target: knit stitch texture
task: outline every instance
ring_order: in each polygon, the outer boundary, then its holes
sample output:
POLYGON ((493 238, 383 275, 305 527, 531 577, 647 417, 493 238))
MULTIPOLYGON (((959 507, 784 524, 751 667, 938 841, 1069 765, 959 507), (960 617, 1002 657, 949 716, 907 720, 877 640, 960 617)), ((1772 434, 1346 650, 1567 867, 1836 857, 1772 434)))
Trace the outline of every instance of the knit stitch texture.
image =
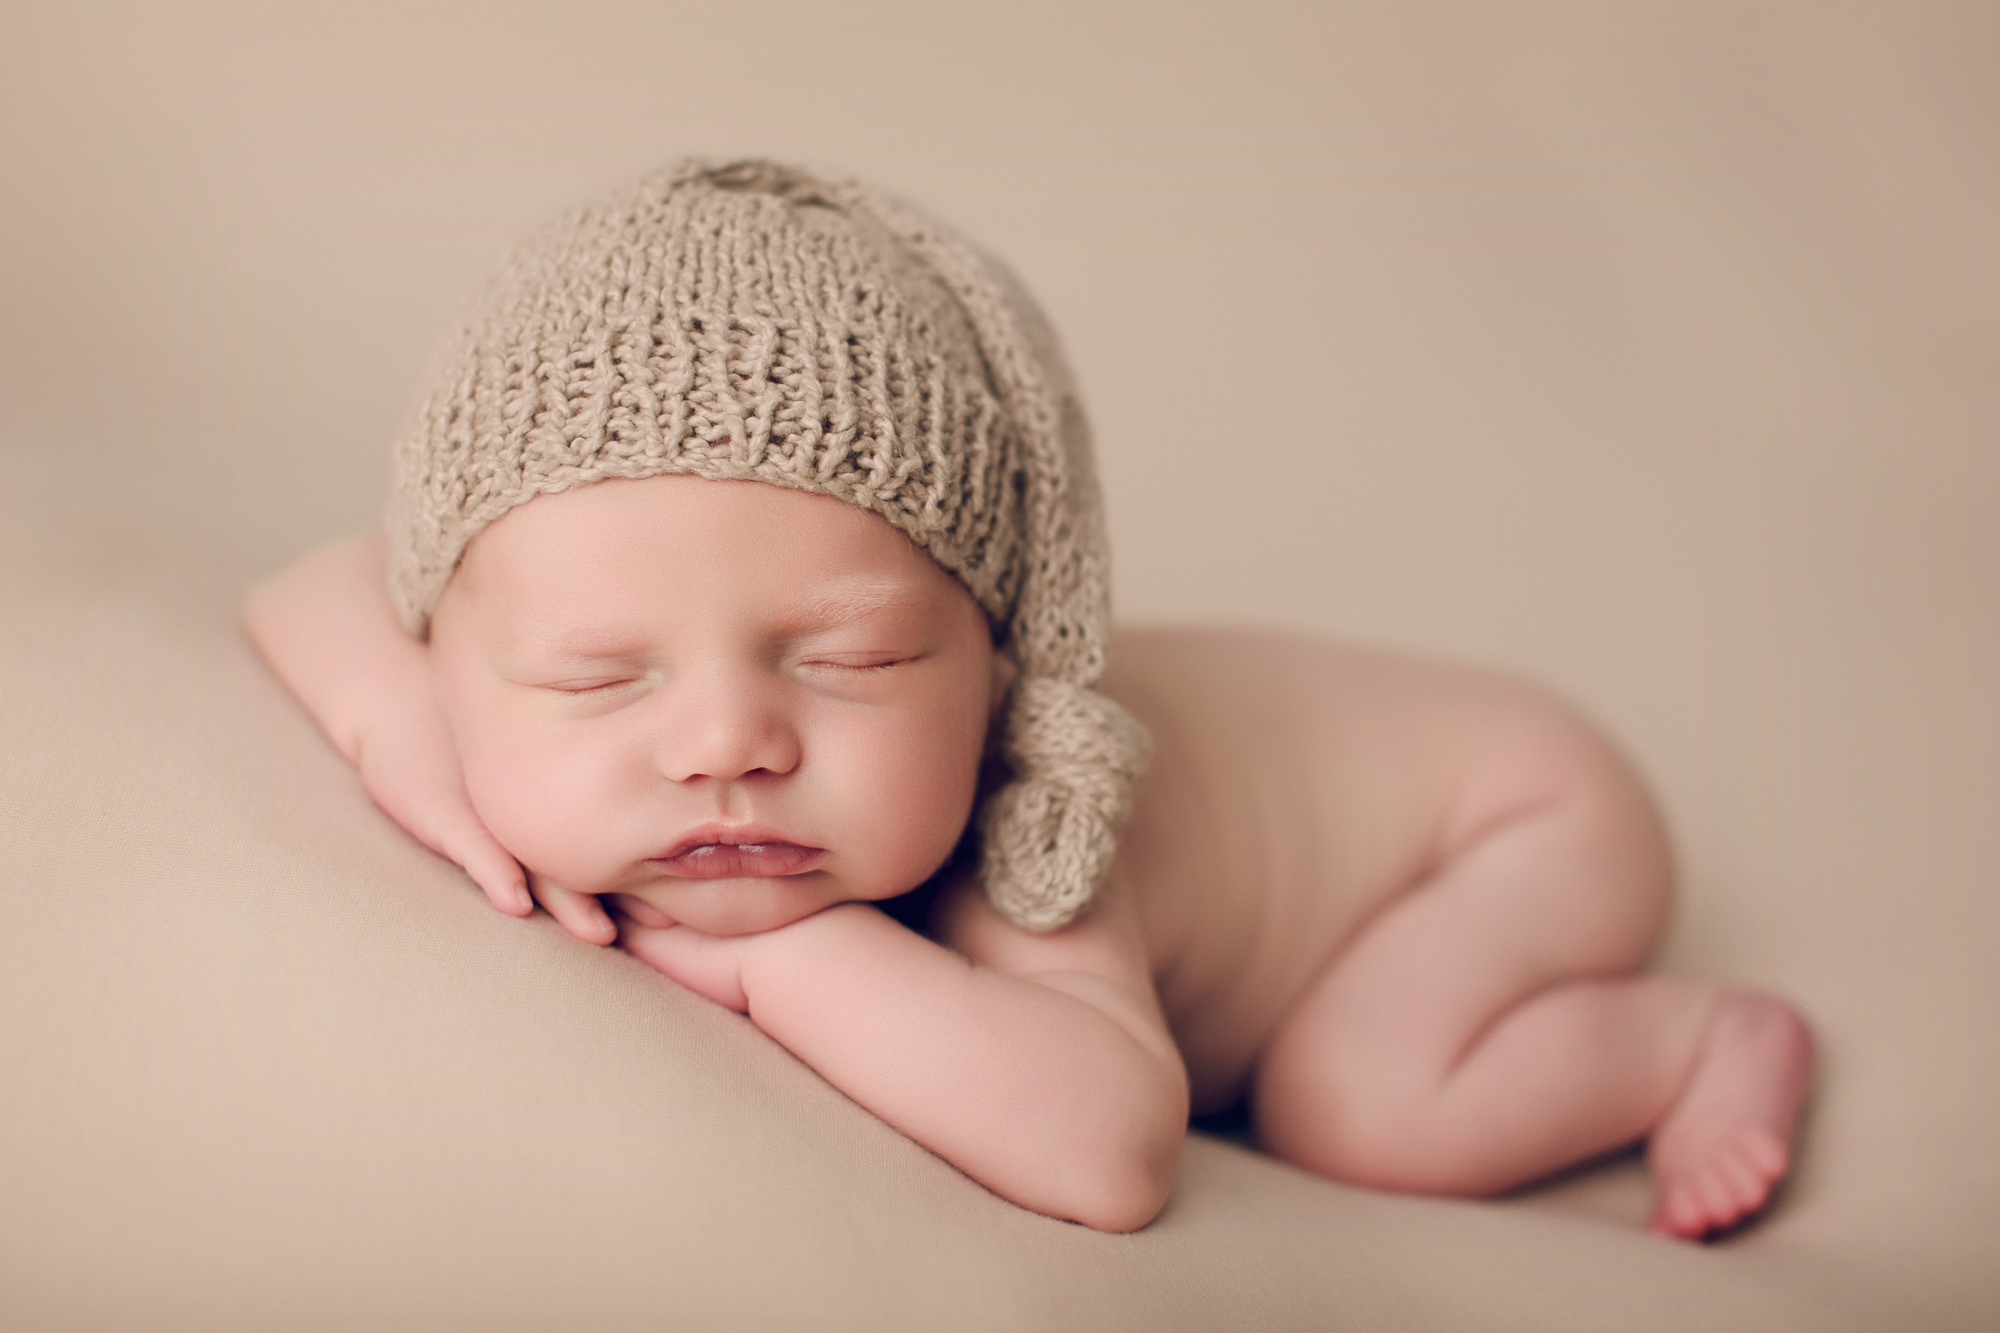
POLYGON ((467 543, 492 520, 530 498, 598 480, 674 474, 754 480, 833 496, 877 514, 907 535, 969 590, 1021 671, 1004 706, 1000 753, 1010 777, 977 811, 983 888, 1001 913, 1028 929, 1054 929, 1075 917, 1103 878, 1150 747, 1141 724, 1094 688, 1104 669, 1109 631, 1109 560, 1087 424, 1057 344, 1041 312, 1002 266, 917 209, 858 182, 822 179, 768 162, 683 161, 596 200, 525 244, 446 346, 414 425, 397 447, 388 520, 391 592, 407 629, 420 636, 467 543))

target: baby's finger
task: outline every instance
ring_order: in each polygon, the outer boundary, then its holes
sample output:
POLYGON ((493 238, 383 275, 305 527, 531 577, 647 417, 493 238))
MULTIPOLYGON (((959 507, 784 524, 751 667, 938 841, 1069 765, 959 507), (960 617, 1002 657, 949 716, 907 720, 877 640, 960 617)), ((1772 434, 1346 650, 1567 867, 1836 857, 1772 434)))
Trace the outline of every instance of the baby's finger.
POLYGON ((648 927, 628 920, 622 928, 619 942, 626 951, 687 988, 738 1013, 748 1013, 749 1003, 741 981, 741 939, 724 939, 703 935, 680 925, 664 929, 648 927))
POLYGON ((440 850, 465 870, 499 910, 517 916, 529 916, 535 909, 525 875, 519 864, 483 826, 474 826, 443 837, 440 850))
POLYGON ((609 945, 616 940, 617 930, 594 896, 573 892, 537 875, 531 882, 535 895, 553 918, 575 937, 593 945, 609 945))
POLYGON ((677 924, 672 918, 650 903, 633 895, 625 894, 612 895, 613 903, 621 913, 631 920, 643 926, 662 928, 677 924))

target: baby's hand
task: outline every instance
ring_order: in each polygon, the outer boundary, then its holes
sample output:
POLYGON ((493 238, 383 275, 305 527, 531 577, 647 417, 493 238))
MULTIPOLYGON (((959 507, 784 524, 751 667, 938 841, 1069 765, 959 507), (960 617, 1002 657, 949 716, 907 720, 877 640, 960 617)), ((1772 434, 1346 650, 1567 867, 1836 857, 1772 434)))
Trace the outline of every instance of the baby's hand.
POLYGON ((357 729, 352 755, 366 790, 379 807, 421 843, 462 866, 498 909, 520 917, 532 913, 534 905, 522 867, 483 826, 466 793, 457 755, 434 705, 425 697, 412 698, 400 717, 376 719, 374 725, 357 729))
POLYGON ((606 947, 616 940, 617 930, 594 896, 571 891, 539 876, 531 876, 482 823, 466 791, 458 755, 434 700, 426 692, 409 696, 391 717, 376 715, 358 735, 354 758, 367 791, 380 807, 422 843, 463 867, 496 908, 515 916, 531 916, 537 901, 572 935, 589 944, 606 947))
POLYGON ((531 876, 484 826, 467 795, 455 750, 434 705, 419 699, 395 725, 374 728, 360 739, 355 758, 366 789, 379 806, 424 845, 462 866, 497 909, 522 918, 533 913, 537 900, 573 936, 591 945, 604 946, 615 942, 617 930, 594 896, 570 891, 539 876, 531 876))
POLYGON ((574 892, 527 872, 484 826, 466 791, 457 753, 434 702, 426 694, 411 697, 396 719, 377 718, 357 739, 355 759, 365 787, 377 804, 420 842, 463 867, 495 907, 514 916, 531 916, 537 901, 570 933, 586 943, 603 947, 616 941, 617 929, 593 895, 574 892))
POLYGON ((620 912, 618 943, 626 951, 687 988, 738 1013, 748 1013, 749 1003, 742 981, 742 960, 759 935, 723 936, 708 935, 672 921, 650 905, 621 895, 618 901, 620 912))
POLYGON ((536 876, 533 880, 481 822, 466 792, 457 753, 434 702, 426 694, 410 697, 394 719, 379 716, 357 736, 354 758, 367 791, 380 807, 424 845, 462 866, 495 907, 516 917, 532 915, 537 899, 573 936, 600 947, 614 942, 617 931, 594 897, 566 890, 536 876))
POLYGON ((342 754, 359 769, 366 790, 381 808, 424 845, 462 866, 497 908, 518 917, 533 913, 536 895, 571 933, 592 944, 610 944, 617 932, 593 898, 548 886, 532 886, 518 861, 486 830, 467 793, 459 756, 433 691, 427 648, 403 631, 389 598, 383 538, 371 534, 329 543, 256 587, 246 601, 243 624, 253 643, 342 754))

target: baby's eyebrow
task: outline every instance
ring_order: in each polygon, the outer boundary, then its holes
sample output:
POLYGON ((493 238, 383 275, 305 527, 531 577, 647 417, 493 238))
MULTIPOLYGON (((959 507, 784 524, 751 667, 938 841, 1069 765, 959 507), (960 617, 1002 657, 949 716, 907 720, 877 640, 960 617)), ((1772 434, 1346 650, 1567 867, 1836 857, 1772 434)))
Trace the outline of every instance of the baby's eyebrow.
POLYGON ((642 651, 640 645, 626 638, 584 632, 568 631, 544 636, 526 635, 520 645, 526 651, 566 664, 588 664, 636 657, 642 651))
MULTIPOLYGON (((823 633, 881 613, 925 614, 933 605, 933 597, 925 590, 897 580, 855 580, 824 587, 779 610, 775 631, 787 636, 823 633)), ((511 641, 512 652, 538 662, 565 667, 580 667, 644 657, 652 647, 646 634, 612 626, 563 624, 560 620, 519 625, 511 641)))
POLYGON ((817 593, 805 599, 798 608, 797 621, 802 628, 831 628, 880 611, 923 610, 930 601, 920 590, 893 581, 877 582, 852 583, 817 593))
POLYGON ((591 620, 572 621, 559 614, 529 613, 504 625, 501 644, 510 655, 571 664, 583 664, 641 656, 647 646, 644 635, 627 626, 591 620))

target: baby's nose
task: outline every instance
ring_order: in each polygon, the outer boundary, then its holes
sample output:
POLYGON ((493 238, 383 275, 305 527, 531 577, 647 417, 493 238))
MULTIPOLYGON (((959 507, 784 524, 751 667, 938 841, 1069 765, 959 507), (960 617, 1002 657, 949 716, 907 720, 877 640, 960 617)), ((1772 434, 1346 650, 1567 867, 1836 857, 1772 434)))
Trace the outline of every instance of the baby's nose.
POLYGON ((797 766, 800 753, 799 738, 774 683, 763 681, 754 673, 717 669, 686 676, 671 688, 676 697, 658 743, 657 766, 662 774, 677 783, 707 778, 728 781, 759 772, 785 774, 797 766))

